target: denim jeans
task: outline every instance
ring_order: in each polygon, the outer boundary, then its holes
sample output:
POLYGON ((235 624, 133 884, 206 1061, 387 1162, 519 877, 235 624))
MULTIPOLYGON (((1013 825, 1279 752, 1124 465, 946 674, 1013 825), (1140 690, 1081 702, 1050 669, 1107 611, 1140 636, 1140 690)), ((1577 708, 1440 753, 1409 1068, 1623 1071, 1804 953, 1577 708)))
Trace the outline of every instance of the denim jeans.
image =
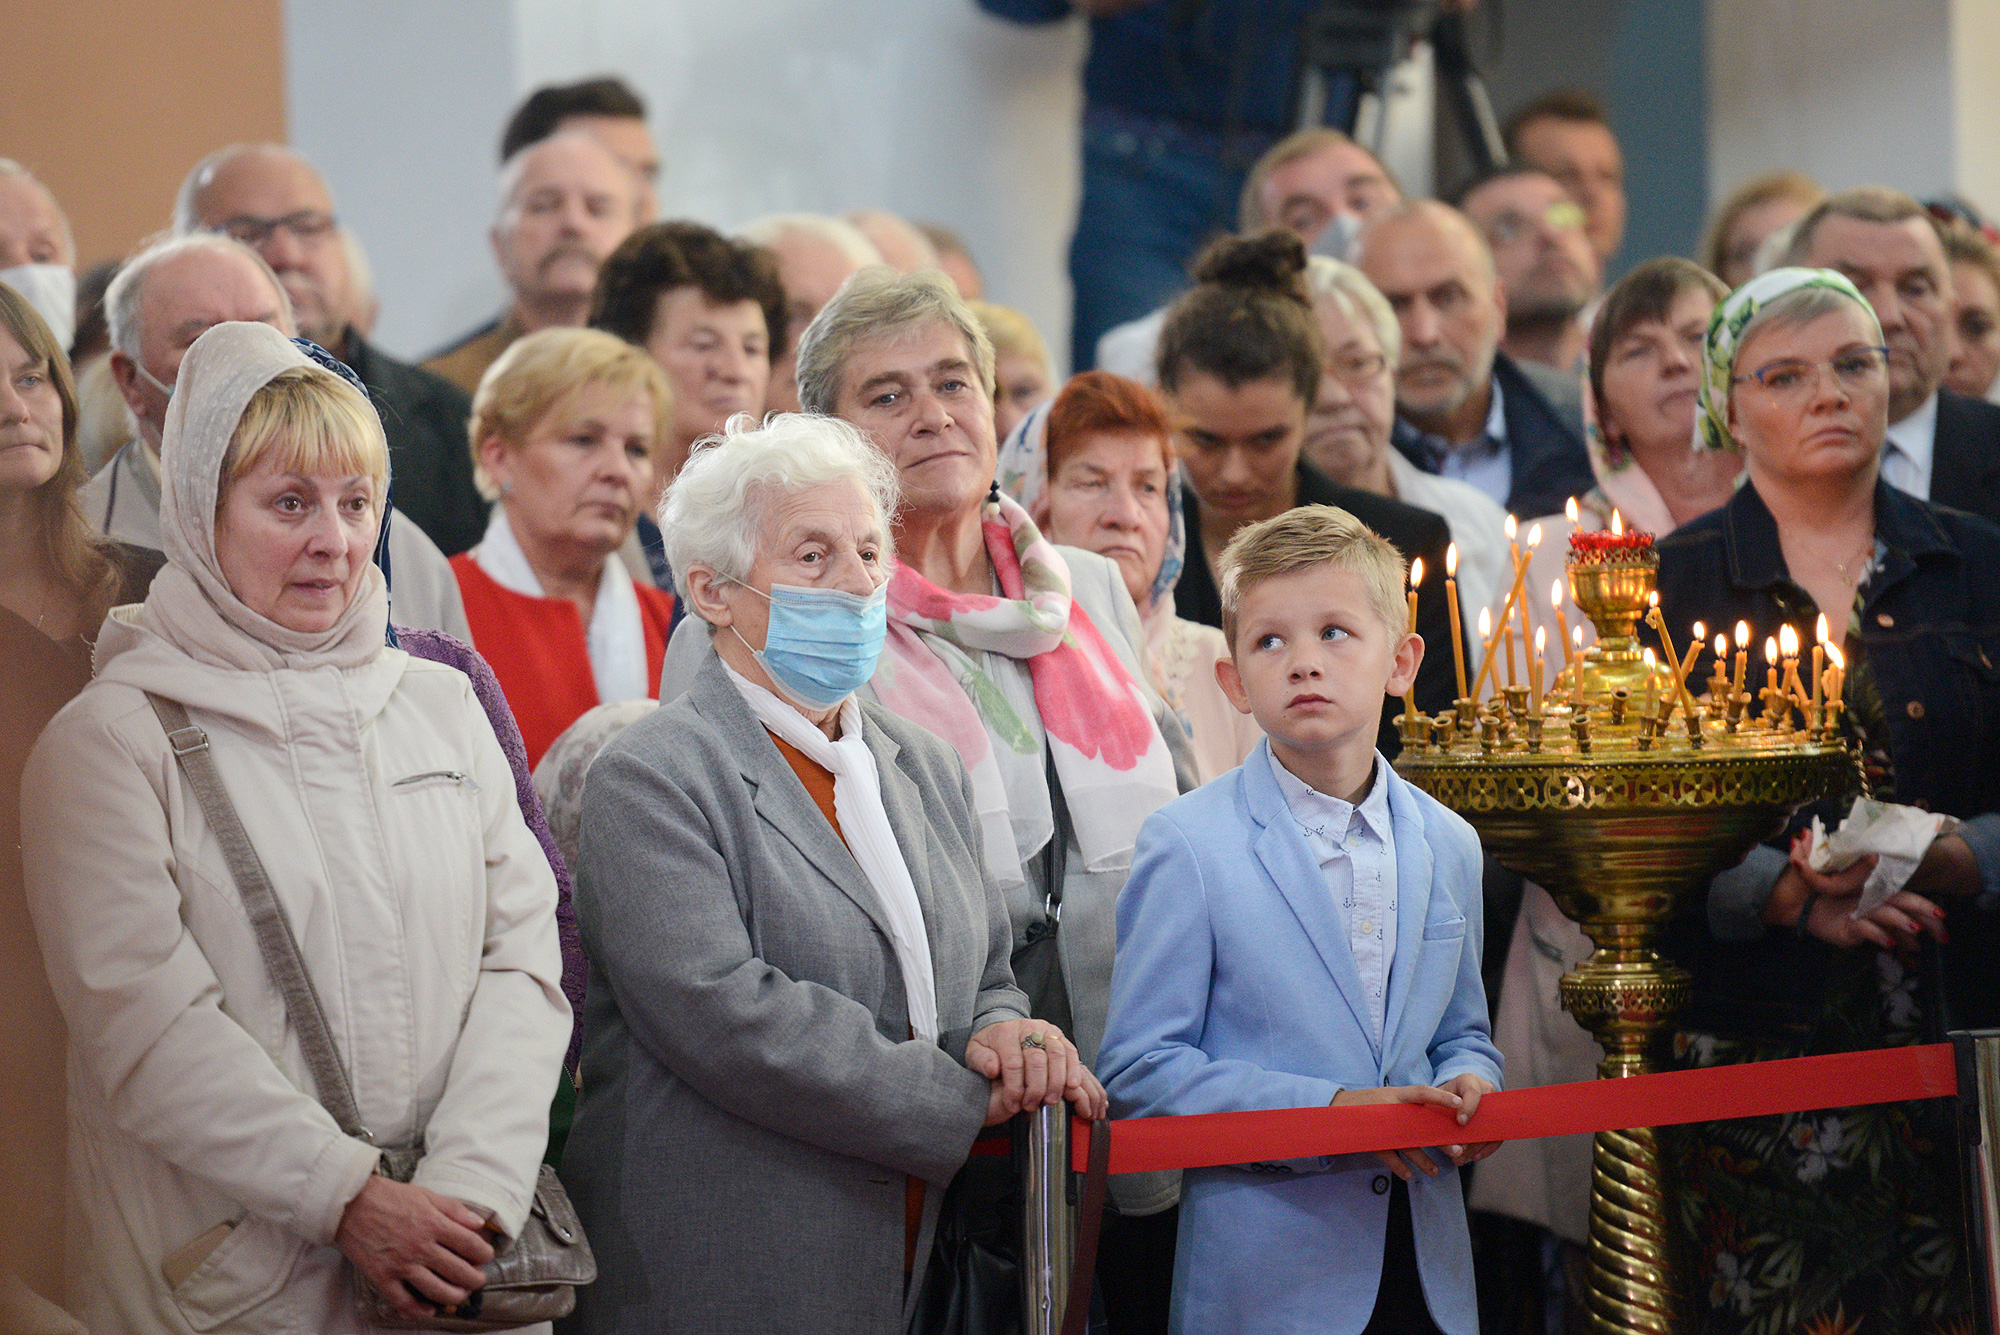
POLYGON ((1250 131, 1231 136, 1102 107, 1091 107, 1084 114, 1081 200, 1068 263, 1073 287, 1072 372, 1093 367, 1097 340, 1113 326, 1138 318, 1163 305, 1187 286, 1187 265, 1205 241, 1236 228, 1239 199, 1248 168, 1275 138, 1250 131))

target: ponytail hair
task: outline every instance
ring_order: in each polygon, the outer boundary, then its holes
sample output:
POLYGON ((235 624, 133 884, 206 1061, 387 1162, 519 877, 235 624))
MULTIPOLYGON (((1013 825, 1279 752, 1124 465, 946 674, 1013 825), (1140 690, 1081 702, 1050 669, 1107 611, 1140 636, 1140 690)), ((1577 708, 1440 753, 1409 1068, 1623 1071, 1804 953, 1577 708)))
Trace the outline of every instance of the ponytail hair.
POLYGON ((1307 257, 1303 243, 1291 232, 1275 229, 1247 238, 1223 238, 1206 247, 1191 266, 1196 285, 1170 307, 1158 344, 1157 379, 1163 389, 1174 393, 1191 372, 1211 375, 1233 390, 1249 382, 1275 377, 1285 378, 1309 409, 1315 400, 1325 360, 1324 341, 1314 314, 1306 281, 1307 257))

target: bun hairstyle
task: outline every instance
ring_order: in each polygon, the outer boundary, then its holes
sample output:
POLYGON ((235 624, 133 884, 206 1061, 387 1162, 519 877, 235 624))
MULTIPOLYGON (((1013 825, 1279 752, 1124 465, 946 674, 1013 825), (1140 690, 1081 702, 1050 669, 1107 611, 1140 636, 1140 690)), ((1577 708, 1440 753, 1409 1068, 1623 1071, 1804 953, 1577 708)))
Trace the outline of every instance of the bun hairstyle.
POLYGON ((1325 360, 1324 345, 1306 283, 1307 256, 1303 243, 1291 232, 1275 229, 1247 238, 1223 238, 1205 247, 1190 269, 1197 284, 1170 307, 1158 344, 1157 379, 1163 390, 1177 391, 1187 375, 1197 372, 1213 376, 1233 390, 1249 382, 1275 377, 1285 378, 1308 409, 1314 403, 1325 360))

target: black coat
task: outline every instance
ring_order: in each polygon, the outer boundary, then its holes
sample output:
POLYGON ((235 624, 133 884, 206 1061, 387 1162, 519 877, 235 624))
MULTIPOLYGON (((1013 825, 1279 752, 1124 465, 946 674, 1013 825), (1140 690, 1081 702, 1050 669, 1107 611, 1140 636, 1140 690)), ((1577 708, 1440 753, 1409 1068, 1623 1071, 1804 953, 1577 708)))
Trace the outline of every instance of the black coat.
POLYGON ((424 369, 397 360, 352 334, 344 360, 363 382, 382 420, 390 452, 395 506, 420 527, 448 557, 478 544, 485 531, 489 507, 474 483, 468 432, 471 404, 469 396, 452 383, 424 369))
POLYGON ((1960 394, 1947 388, 1939 391, 1930 492, 1930 499, 1936 504, 1954 507, 2000 523, 2000 406, 1960 394))
MULTIPOLYGON (((1523 521, 1562 512, 1568 499, 1585 495, 1597 485, 1580 433, 1580 386, 1572 392, 1556 372, 1522 366, 1499 352, 1493 362, 1492 377, 1501 394, 1511 472, 1509 492, 1503 507, 1523 521)), ((1421 431, 1399 416, 1392 433, 1392 443, 1418 468, 1437 473, 1436 461, 1419 445, 1421 431)))
MULTIPOLYGON (((1427 647, 1413 692, 1419 709, 1432 715, 1449 709, 1456 690, 1444 585, 1445 550, 1451 539, 1445 521, 1434 513, 1374 493, 1339 485, 1303 461, 1298 464, 1297 505, 1324 504, 1345 509, 1392 543, 1407 559, 1422 558, 1425 568, 1424 582, 1419 587, 1418 631, 1427 647)), ((1220 597, 1200 537, 1200 505, 1191 488, 1183 490, 1187 545, 1184 570, 1174 592, 1176 614, 1187 620, 1221 627, 1220 597)), ((1386 756, 1394 757, 1401 742, 1392 720, 1402 711, 1400 701, 1385 701, 1384 722, 1377 741, 1386 756)))
MULTIPOLYGON (((1977 516, 1921 501, 1878 481, 1875 536, 1887 551, 1865 585, 1847 643, 1857 646, 1880 699, 1894 790, 1877 796, 1959 817, 1985 871, 2000 853, 2000 577, 2000 528, 1977 516)), ((1756 645, 1788 623, 1808 637, 1820 609, 1788 575, 1774 519, 1753 484, 1745 483, 1728 504, 1660 540, 1660 608, 1669 626, 1684 628, 1696 619, 1717 628, 1748 621, 1756 645)), ((1812 1025, 1829 948, 1794 934, 1772 932, 1759 942, 1729 944, 1685 924, 1675 944, 1698 976, 1689 1025, 1714 1032, 1767 1033, 1812 1025)), ((1942 958, 1952 1024, 2000 1024, 2000 925, 1994 912, 1962 901, 1948 905, 1950 939, 1942 958)), ((1845 809, 1831 806, 1820 813, 1831 830, 1845 809)), ((1850 669, 1850 697, 1863 664, 1850 669)))

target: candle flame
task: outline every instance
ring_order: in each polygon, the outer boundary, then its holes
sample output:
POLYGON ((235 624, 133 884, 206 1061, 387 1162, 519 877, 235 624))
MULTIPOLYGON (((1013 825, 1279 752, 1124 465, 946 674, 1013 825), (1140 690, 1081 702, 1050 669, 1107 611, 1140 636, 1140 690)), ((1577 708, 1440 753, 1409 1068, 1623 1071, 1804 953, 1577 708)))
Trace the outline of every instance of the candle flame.
POLYGON ((1765 644, 1765 657, 1768 664, 1775 666, 1779 660, 1778 643, 1775 637, 1767 637, 1765 644))
POLYGON ((1412 560, 1409 572, 1409 584, 1413 589, 1422 583, 1423 579, 1424 567, 1421 556, 1412 560))
POLYGON ((1538 626, 1535 632, 1534 641, 1535 651, 1538 656, 1542 654, 1545 647, 1546 633, 1546 627, 1538 626))
POLYGON ((1622 516, 1615 507, 1612 512, 1611 531, 1615 536, 1622 535, 1624 531, 1622 516))
POLYGON ((1516 538, 1518 531, 1518 524, 1512 513, 1506 515, 1503 524, 1503 532, 1510 542, 1516 538))
POLYGON ((1697 620, 1692 624, 1691 633, 1692 640, 1698 643, 1707 640, 1705 622, 1697 620))
POLYGON ((1567 519, 1572 526, 1576 525, 1579 521, 1579 510, 1578 503, 1575 497, 1571 496, 1566 503, 1564 512, 1567 519))
POLYGON ((1448 578, 1455 578, 1458 561, 1458 554, 1455 542, 1448 544, 1445 562, 1446 573, 1448 578))
POLYGON ((1844 655, 1838 646, 1830 642, 1826 646, 1827 659, 1835 668, 1844 672, 1845 666, 1844 655))
POLYGON ((1571 634, 1573 642, 1576 648, 1581 650, 1583 646, 1583 627, 1579 625, 1571 629, 1571 634))
POLYGON ((1796 657, 1799 651, 1800 643, 1797 631, 1789 624, 1780 628, 1779 641, 1782 653, 1787 658, 1796 657))
POLYGON ((1539 521, 1531 526, 1527 538, 1527 544, 1530 549, 1537 547, 1542 538, 1542 528, 1539 521))
POLYGON ((1482 640, 1490 638, 1492 622, 1491 612, 1489 608, 1481 608, 1478 623, 1478 632, 1482 640))
POLYGON ((1739 620, 1735 627, 1734 642, 1739 651, 1747 648, 1751 638, 1751 633, 1746 621, 1739 620))
POLYGON ((1558 578, 1552 581, 1550 596, 1552 608, 1560 611, 1562 603, 1563 581, 1558 578))
POLYGON ((1656 589, 1648 592, 1648 605, 1653 608, 1657 608, 1659 604, 1659 597, 1656 589))
POLYGON ((1830 638, 1828 620, 1822 612, 1817 618, 1815 628, 1815 639, 1818 644, 1824 645, 1828 643, 1830 638))
POLYGON ((1649 647, 1643 650, 1643 658, 1647 668, 1650 670, 1656 666, 1656 659, 1654 650, 1649 647))
POLYGON ((1727 637, 1719 632, 1714 638, 1714 652, 1718 660, 1718 664, 1726 657, 1728 645, 1727 637))

